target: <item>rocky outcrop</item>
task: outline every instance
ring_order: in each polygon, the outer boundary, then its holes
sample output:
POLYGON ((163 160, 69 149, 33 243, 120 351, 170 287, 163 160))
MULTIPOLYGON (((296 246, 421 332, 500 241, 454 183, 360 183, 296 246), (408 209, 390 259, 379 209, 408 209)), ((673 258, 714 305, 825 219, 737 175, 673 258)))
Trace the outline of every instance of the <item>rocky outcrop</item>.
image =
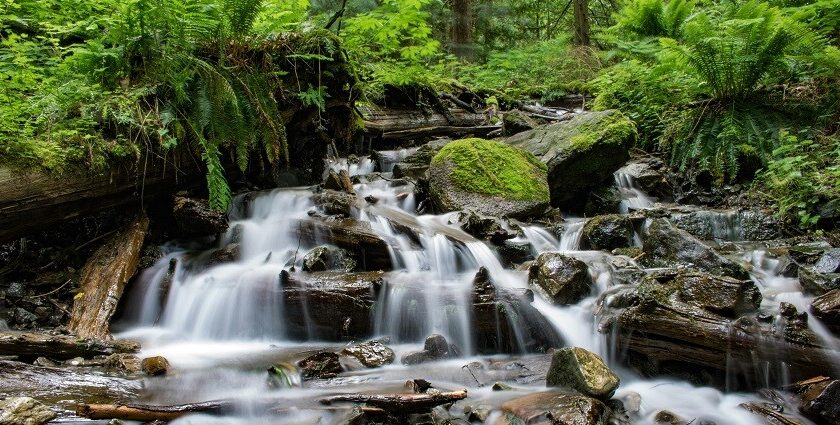
POLYGON ((41 403, 29 397, 11 397, 6 399, 0 400, 0 424, 7 425, 40 425, 48 423, 58 415, 41 403))
POLYGON ((439 139, 430 142, 422 146, 414 153, 408 156, 394 166, 393 175, 396 179, 405 177, 417 180, 424 178, 434 156, 447 144, 452 140, 448 139, 439 139))
MULTIPOLYGON (((688 377, 700 383, 736 387, 753 387, 766 384, 767 377, 753 366, 762 362, 770 362, 772 374, 784 362, 795 380, 812 376, 833 362, 833 353, 821 346, 795 309, 770 323, 755 320, 751 314, 756 311, 761 300, 753 283, 697 272, 686 271, 680 272, 667 271, 653 274, 645 278, 634 288, 612 294, 602 317, 601 329, 612 333, 617 345, 627 354, 626 361, 646 375, 669 374, 688 377)), ((769 379, 782 379, 780 375, 769 379)))
POLYGON ((585 263, 572 257, 556 253, 544 253, 539 256, 529 269, 529 287, 549 301, 555 304, 562 305, 576 304, 591 293, 594 284, 585 263))
POLYGON ((586 195, 606 181, 611 180, 613 173, 629 159, 629 150, 636 139, 636 130, 632 122, 617 110, 578 114, 570 120, 541 127, 515 135, 507 139, 507 143, 530 152, 548 166, 548 181, 550 189, 552 206, 568 209, 578 209, 586 202, 586 195))
POLYGON ((603 360, 595 354, 579 347, 566 347, 556 351, 553 355, 551 365, 546 380, 547 386, 560 387, 574 390, 584 395, 604 400, 609 399, 614 394, 620 383, 619 377, 604 364, 603 360))
POLYGON ((643 248, 644 256, 641 260, 650 267, 671 267, 686 266, 695 268, 712 274, 729 276, 740 279, 747 279, 749 276, 746 270, 740 265, 718 254, 711 248, 687 232, 675 227, 666 219, 658 218, 651 220, 643 236, 643 248))
POLYGON ((212 209, 206 200, 193 198, 181 197, 175 197, 172 214, 180 235, 187 237, 197 237, 224 233, 228 227, 228 218, 226 213, 212 209))
POLYGON ((327 245, 323 245, 314 248, 305 254, 303 260, 303 271, 310 272, 336 271, 351 272, 356 271, 357 267, 356 261, 352 258, 352 254, 345 250, 335 247, 327 245))
POLYGON ((448 144, 434 157, 428 172, 430 197, 437 210, 443 212, 462 210, 472 210, 480 214, 498 217, 505 216, 524 219, 541 215, 549 205, 549 197, 545 166, 530 154, 504 143, 473 138, 455 141, 448 144))
POLYGON ((610 251, 617 248, 624 248, 632 245, 634 232, 633 224, 629 217, 625 215, 612 214, 610 215, 602 215, 594 217, 586 222, 583 229, 583 239, 584 245, 596 250, 605 250, 610 251))
POLYGON ((604 423, 609 414, 609 410, 605 404, 598 400, 584 396, 555 392, 537 392, 505 402, 501 407, 504 414, 496 424, 512 425, 516 424, 537 425, 562 424, 585 425, 596 425, 604 423))

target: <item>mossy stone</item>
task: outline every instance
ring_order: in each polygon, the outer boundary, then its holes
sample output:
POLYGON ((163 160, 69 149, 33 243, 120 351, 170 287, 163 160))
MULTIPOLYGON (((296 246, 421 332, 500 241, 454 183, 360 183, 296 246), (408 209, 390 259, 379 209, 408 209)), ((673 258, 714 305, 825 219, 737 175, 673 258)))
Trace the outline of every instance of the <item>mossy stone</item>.
POLYGON ((599 356, 582 348, 576 347, 565 347, 555 352, 552 357, 552 361, 546 379, 547 386, 570 388, 577 391, 584 395, 604 400, 612 397, 620 383, 620 379, 603 361, 599 356))

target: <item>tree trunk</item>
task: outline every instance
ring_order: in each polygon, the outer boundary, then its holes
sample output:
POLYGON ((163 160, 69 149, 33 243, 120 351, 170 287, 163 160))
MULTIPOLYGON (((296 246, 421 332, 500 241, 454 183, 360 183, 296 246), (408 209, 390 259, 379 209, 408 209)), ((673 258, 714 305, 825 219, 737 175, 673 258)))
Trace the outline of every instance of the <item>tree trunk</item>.
POLYGON ((575 24, 575 35, 574 39, 575 45, 582 46, 590 46, 590 28, 589 21, 588 0, 572 0, 573 1, 575 24))
POLYGON ((139 345, 132 341, 107 341, 91 339, 81 339, 76 337, 64 335, 50 335, 31 332, 6 331, 0 333, 0 356, 14 356, 26 361, 34 360, 39 357, 45 357, 56 360, 65 360, 78 357, 89 358, 99 355, 107 355, 117 353, 133 353, 139 351, 139 345))
POLYGON ((452 0, 452 10, 454 17, 452 32, 452 49, 454 54, 462 59, 471 60, 475 57, 472 41, 473 21, 471 0, 452 0))
POLYGON ((75 299, 68 330, 83 338, 110 339, 109 322, 116 309, 126 284, 136 271, 149 221, 144 215, 137 218, 110 238, 95 252, 82 269, 80 282, 81 292, 75 299))

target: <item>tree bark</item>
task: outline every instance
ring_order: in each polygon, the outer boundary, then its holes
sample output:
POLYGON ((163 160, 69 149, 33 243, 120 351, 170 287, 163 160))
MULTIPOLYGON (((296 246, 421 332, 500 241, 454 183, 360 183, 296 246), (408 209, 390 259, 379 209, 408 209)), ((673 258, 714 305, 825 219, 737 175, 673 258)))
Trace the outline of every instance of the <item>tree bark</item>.
POLYGON ((136 271, 149 222, 144 215, 135 219, 128 225, 110 238, 95 252, 82 269, 80 284, 82 292, 76 296, 68 329, 78 336, 86 338, 110 339, 109 322, 116 309, 126 284, 136 271))
POLYGON ((337 402, 363 403, 393 413, 403 414, 427 412, 436 406, 461 400, 467 398, 467 390, 437 393, 431 394, 427 393, 421 394, 389 394, 385 395, 357 394, 345 394, 328 397, 319 401, 324 404, 331 404, 337 402))
POLYGON ((76 337, 64 335, 50 335, 31 332, 5 331, 0 333, 0 355, 16 356, 24 360, 32 360, 38 357, 45 357, 56 360, 65 360, 78 357, 89 358, 99 355, 107 355, 117 353, 136 353, 139 349, 139 344, 132 341, 108 341, 92 339, 81 339, 76 337))
POLYGON ((475 57, 472 37, 473 27, 472 4, 472 0, 452 0, 452 10, 454 17, 452 32, 452 49, 454 54, 462 59, 471 60, 475 57))
POLYGON ((574 8, 575 28, 575 35, 574 39, 575 45, 582 46, 589 46, 591 41, 590 38, 590 29, 588 5, 588 0, 572 0, 574 8))

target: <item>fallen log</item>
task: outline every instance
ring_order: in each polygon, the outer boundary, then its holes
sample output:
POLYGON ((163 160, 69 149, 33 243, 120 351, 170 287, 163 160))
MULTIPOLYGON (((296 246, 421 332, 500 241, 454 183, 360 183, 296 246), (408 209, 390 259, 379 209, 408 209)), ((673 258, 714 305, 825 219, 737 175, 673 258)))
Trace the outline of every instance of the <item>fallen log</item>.
POLYGON ((7 397, 27 396, 42 400, 73 400, 84 403, 91 402, 101 403, 105 402, 120 403, 135 399, 140 396, 143 385, 142 381, 108 376, 92 373, 88 370, 75 370, 75 368, 63 368, 36 366, 31 364, 13 361, 0 361, 0 399, 7 397))
POLYGON ((750 402, 748 403, 743 403, 738 406, 752 413, 763 417, 767 423, 775 425, 804 425, 800 422, 770 408, 754 402, 750 402))
POLYGON ((446 126, 463 127, 469 127, 481 125, 486 119, 483 114, 470 112, 459 108, 449 108, 450 121, 447 116, 438 112, 429 112, 418 109, 363 107, 357 109, 363 117, 366 132, 370 135, 380 135, 384 133, 411 129, 446 126))
POLYGON ((461 400, 467 398, 467 390, 436 393, 412 394, 388 394, 384 395, 376 394, 343 394, 329 397, 319 400, 323 404, 330 404, 340 402, 362 403, 374 407, 393 413, 403 414, 427 412, 437 406, 461 400))
POLYGON ((470 135, 485 137, 492 132, 501 128, 501 126, 495 125, 485 125, 483 126, 468 126, 464 127, 454 126, 444 126, 424 127, 395 131, 391 131, 382 133, 382 139, 390 141, 395 140, 402 140, 420 138, 425 138, 442 136, 459 137, 470 135))
POLYGON ((109 322, 116 309, 126 284, 136 271, 149 222, 144 215, 135 219, 128 225, 112 236, 95 252, 82 269, 80 282, 81 292, 75 298, 68 329, 78 336, 86 338, 110 339, 109 322))
POLYGON ((140 345, 133 341, 122 340, 110 341, 91 339, 86 339, 64 335, 51 335, 31 332, 11 331, 0 332, 0 356, 15 356, 24 360, 33 360, 39 357, 45 357, 56 360, 65 360, 78 357, 89 358, 99 355, 108 355, 116 353, 134 353, 139 351, 140 345))
POLYGON ((231 411, 235 408, 235 402, 227 400, 222 400, 180 405, 158 406, 131 404, 77 404, 76 415, 92 419, 117 419, 149 422, 156 421, 171 421, 187 414, 197 413, 220 414, 231 411))

